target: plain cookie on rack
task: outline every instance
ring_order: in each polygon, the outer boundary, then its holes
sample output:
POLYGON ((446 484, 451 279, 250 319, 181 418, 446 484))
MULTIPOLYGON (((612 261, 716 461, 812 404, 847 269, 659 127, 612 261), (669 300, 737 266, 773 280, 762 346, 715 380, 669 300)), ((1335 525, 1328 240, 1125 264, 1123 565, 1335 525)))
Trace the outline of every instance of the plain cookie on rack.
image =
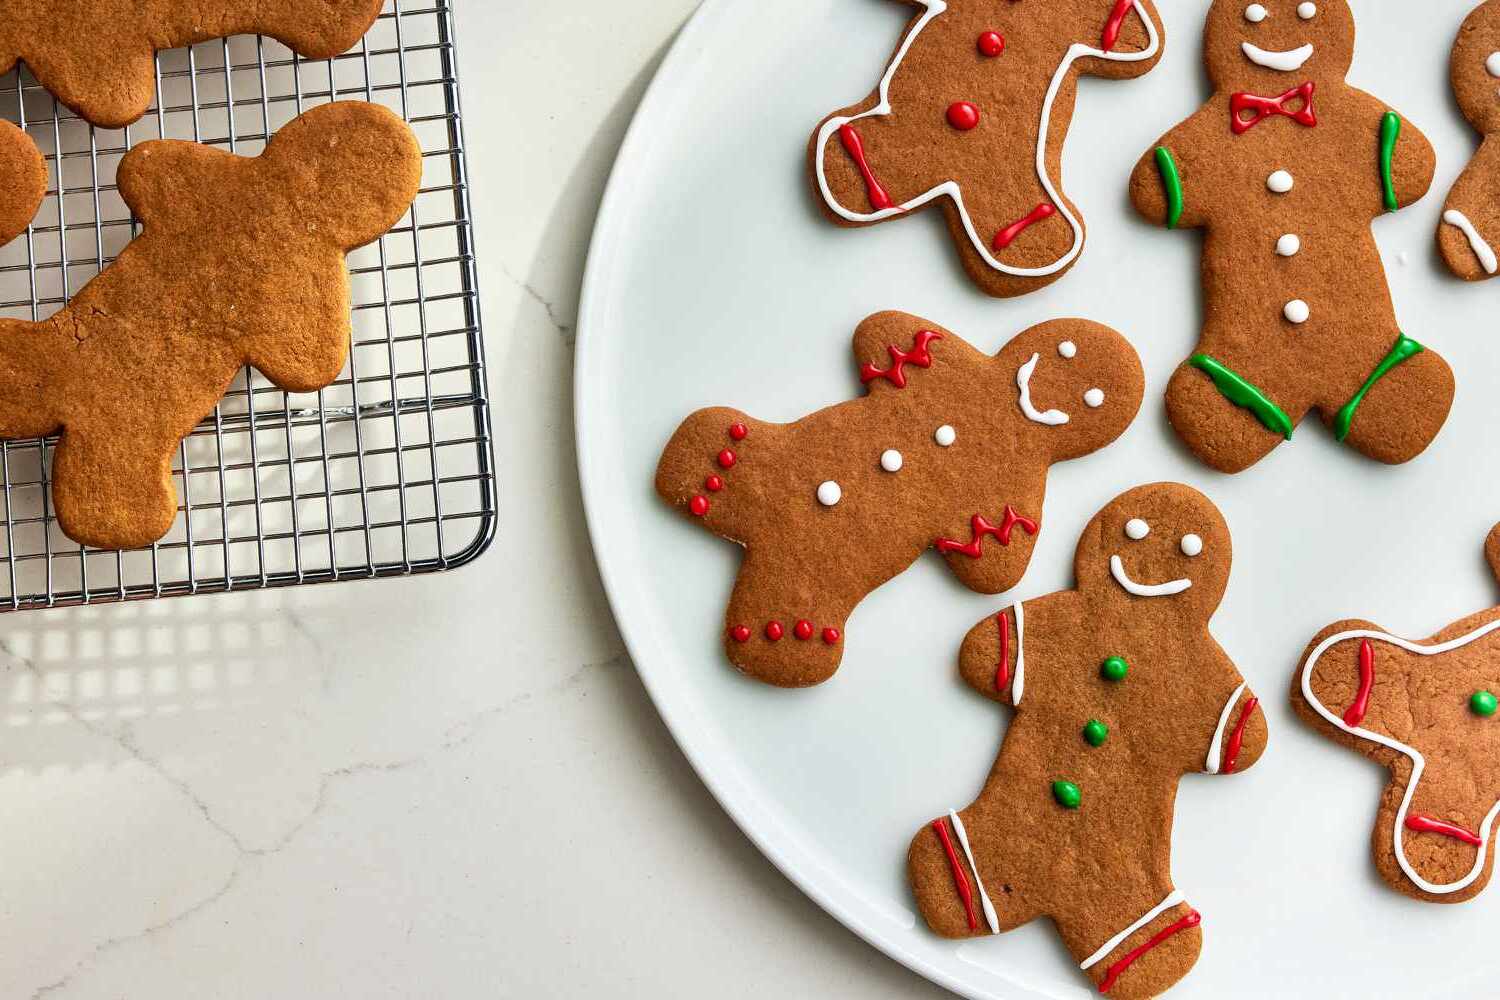
POLYGON ((22 233, 32 221, 41 205, 47 188, 47 170, 44 158, 30 138, 10 122, 0 121, 0 178, 4 179, 0 186, 0 247, 22 233))

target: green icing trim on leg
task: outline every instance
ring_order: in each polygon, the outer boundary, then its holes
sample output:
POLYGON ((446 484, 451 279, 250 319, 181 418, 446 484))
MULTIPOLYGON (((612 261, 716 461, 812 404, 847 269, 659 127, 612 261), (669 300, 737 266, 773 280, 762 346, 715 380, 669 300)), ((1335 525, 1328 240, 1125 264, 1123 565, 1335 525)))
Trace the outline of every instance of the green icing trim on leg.
POLYGON ((1189 365, 1205 373, 1224 397, 1234 404, 1249 410, 1268 430, 1280 434, 1287 440, 1292 440, 1294 427, 1290 417, 1254 385, 1216 360, 1204 354, 1198 354, 1189 359, 1189 365))
POLYGON ((1158 147, 1155 151, 1155 157, 1168 200, 1168 213, 1166 223, 1167 229, 1176 229, 1184 211, 1183 190, 1179 173, 1173 157, 1166 147, 1158 147))
POLYGON ((1422 353, 1425 349, 1421 344, 1401 334, 1398 339, 1395 346, 1382 362, 1378 365, 1370 377, 1350 402, 1339 411, 1334 422, 1334 429, 1338 442, 1344 442, 1351 431, 1354 417, 1359 407, 1374 386, 1400 364, 1422 353))
POLYGON ((1393 161, 1395 146, 1401 131, 1401 119, 1395 112, 1387 112, 1382 119, 1380 134, 1380 165, 1385 209, 1389 212, 1396 212, 1400 207, 1396 197, 1393 175, 1393 161))

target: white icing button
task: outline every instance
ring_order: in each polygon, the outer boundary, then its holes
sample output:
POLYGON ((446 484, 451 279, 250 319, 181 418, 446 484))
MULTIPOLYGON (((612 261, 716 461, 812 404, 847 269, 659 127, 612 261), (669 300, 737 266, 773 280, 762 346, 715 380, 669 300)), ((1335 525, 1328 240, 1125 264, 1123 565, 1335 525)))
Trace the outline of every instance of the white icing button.
POLYGON ((1075 357, 1077 353, 1077 345, 1070 341, 1064 341, 1059 345, 1058 350, 1059 355, 1065 359, 1071 359, 1075 357))
POLYGON ((1294 179, 1290 173, 1285 170, 1277 170, 1268 177, 1267 186, 1272 192, 1282 194, 1290 192, 1294 185, 1294 179))
POLYGON ((935 431, 934 438, 935 442, 940 446, 945 448, 950 447, 956 442, 956 431, 951 425, 943 425, 935 431))
POLYGON ((1150 534, 1150 527, 1148 523, 1139 518, 1128 521, 1125 527, 1125 532, 1128 538, 1132 540, 1139 541, 1144 539, 1150 534))
POLYGON ((1284 257, 1291 257, 1297 255, 1302 247, 1300 237, 1294 234, 1285 234, 1279 238, 1276 247, 1277 254, 1284 257))
POLYGON ((1306 20, 1310 20, 1316 16, 1318 9, 1315 3, 1309 2, 1303 2, 1298 6, 1297 11, 1299 18, 1306 20))
POLYGON ((1261 4, 1257 3, 1253 3, 1246 8, 1244 16, 1248 22, 1255 23, 1259 23, 1264 21, 1268 15, 1267 9, 1261 4))
POLYGON ((1189 557, 1196 557, 1200 555, 1204 548, 1204 543, 1200 536, 1193 534, 1188 534, 1181 539, 1181 550, 1183 554, 1189 557))
POLYGON ((818 488, 817 495, 818 502, 827 508, 835 506, 842 500, 842 490, 838 483, 831 481, 823 482, 818 488))
POLYGON ((880 459, 881 467, 886 471, 892 473, 899 472, 903 466, 904 460, 901 452, 891 449, 883 452, 880 459))
POLYGON ((1488 56, 1485 64, 1487 72, 1493 77, 1500 78, 1500 50, 1488 56))
POLYGON ((1287 303, 1284 309, 1284 316, 1291 323, 1300 325, 1308 321, 1310 317, 1310 307, 1305 301, 1298 299, 1287 303))
POLYGON ((1105 394, 1100 388, 1093 388, 1084 393, 1084 401, 1088 407, 1096 409, 1102 406, 1105 401, 1105 394))

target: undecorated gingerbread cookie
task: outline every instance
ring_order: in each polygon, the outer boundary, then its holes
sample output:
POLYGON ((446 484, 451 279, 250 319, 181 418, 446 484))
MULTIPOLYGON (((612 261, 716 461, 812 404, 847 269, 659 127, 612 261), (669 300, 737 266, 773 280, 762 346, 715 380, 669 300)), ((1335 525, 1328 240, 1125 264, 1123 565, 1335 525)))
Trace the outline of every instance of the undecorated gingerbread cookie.
POLYGON ((1495 240, 1500 240, 1500 0, 1489 0, 1472 11, 1462 25, 1451 56, 1451 83, 1463 115, 1483 137, 1481 147, 1451 190, 1438 233, 1439 250, 1451 271, 1467 281, 1483 281, 1500 273, 1495 240))
POLYGON ((33 220, 43 201, 48 181, 46 164, 39 150, 25 133, 9 122, 0 121, 0 247, 20 235, 33 220))
POLYGON ((863 226, 901 217, 936 202, 942 205, 967 272, 986 293, 1007 298, 1044 288, 1067 272, 1083 252, 1086 231, 1080 211, 1062 192, 1062 151, 1073 113, 1078 77, 1085 74, 1113 79, 1135 78, 1151 70, 1161 58, 1165 36, 1152 0, 1051 0, 1042 4, 984 0, 906 0, 919 8, 876 90, 865 102, 832 114, 813 134, 809 162, 817 194, 833 222, 846 226, 863 226))
POLYGON ((112 128, 125 127, 147 111, 156 89, 154 55, 159 51, 238 34, 261 34, 273 37, 306 59, 329 59, 344 52, 357 43, 378 17, 384 0, 82 0, 5 0, 0 16, 0 74, 23 60, 40 83, 63 103, 92 124, 112 128))
MULTIPOLYGON (((1391 770, 1391 780, 1381 797, 1371 844, 1379 875, 1394 889, 1415 899, 1444 903, 1462 903, 1480 894, 1491 879, 1495 859, 1490 849, 1500 796, 1500 607, 1464 618, 1422 642, 1408 641, 1366 621, 1346 621, 1327 627, 1309 644, 1293 684, 1293 702, 1300 715, 1325 735, 1391 770)), ((1490 533, 1485 552, 1493 571, 1500 578, 1500 529, 1490 533)))
POLYGON ((291 392, 314 392, 337 380, 350 352, 351 293, 344 255, 384 234, 400 220, 417 194, 422 172, 421 149, 405 122, 385 108, 362 102, 341 102, 312 109, 282 129, 258 158, 179 141, 148 141, 129 152, 117 169, 120 194, 143 225, 142 235, 56 315, 40 322, 0 319, 0 439, 61 435, 52 467, 52 497, 61 528, 79 543, 107 549, 148 545, 168 533, 178 509, 170 464, 181 440, 214 408, 244 364, 252 365, 277 386, 291 392))
POLYGON ((1208 14, 1204 56, 1216 92, 1199 111, 1164 137, 1138 164, 1131 181, 1131 198, 1145 218, 1172 228, 1204 228, 1205 317, 1198 350, 1178 370, 1167 388, 1168 417, 1183 440, 1205 463, 1230 474, 1252 466, 1285 441, 1309 412, 1319 413, 1338 440, 1379 461, 1399 464, 1420 454, 1440 431, 1451 409, 1455 381, 1448 365, 1399 326, 1371 222, 1424 196, 1436 165, 1432 147, 1418 129, 1384 103, 1344 82, 1354 54, 1355 24, 1346 0, 1215 1, 1208 14))
POLYGON ((1117 998, 1153 998, 1179 981, 1195 965, 1201 945, 1200 916, 1175 886, 1170 872, 1173 813, 1180 778, 1190 773, 1235 774, 1255 765, 1267 743, 1267 724, 1247 683, 1208 630, 1229 581, 1231 532, 1210 500, 1184 485, 1160 484, 1135 489, 1111 502, 1084 530, 1075 554, 1076 589, 1022 603, 978 623, 965 640, 960 656, 961 676, 983 696, 1017 710, 978 801, 960 812, 949 812, 918 832, 909 851, 909 875, 921 913, 932 929, 947 938, 966 938, 1007 932, 1044 916, 1053 921, 1070 953, 1101 992, 1117 998))
POLYGON ((1116 440, 1134 419, 1142 400, 1144 377, 1136 351, 1114 330, 1078 319, 1040 324, 1012 340, 995 358, 982 353, 948 330, 914 316, 889 311, 864 320, 854 337, 855 360, 869 395, 828 408, 791 424, 770 424, 722 407, 698 412, 681 425, 664 452, 655 481, 659 494, 686 516, 746 550, 727 613, 723 641, 729 659, 746 674, 782 687, 802 687, 826 681, 840 665, 851 612, 868 594, 908 568, 927 548, 937 548, 962 582, 979 593, 1002 593, 1021 580, 1040 529, 1047 471, 1052 463, 1087 455, 1116 440))

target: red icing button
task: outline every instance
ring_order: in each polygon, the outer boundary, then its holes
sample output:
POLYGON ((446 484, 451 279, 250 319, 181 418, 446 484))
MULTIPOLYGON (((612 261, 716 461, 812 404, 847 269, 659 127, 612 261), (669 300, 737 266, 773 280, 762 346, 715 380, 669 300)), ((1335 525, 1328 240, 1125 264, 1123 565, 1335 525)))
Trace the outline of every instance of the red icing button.
POLYGON ((724 482, 722 478, 716 475, 708 477, 705 483, 705 488, 711 492, 720 492, 724 487, 724 482))
POLYGON ((841 635, 838 629, 832 628, 824 628, 822 635, 823 639, 826 644, 832 645, 836 644, 840 641, 841 635))
POLYGON ((967 101, 960 101, 952 104, 947 111, 947 120, 952 127, 961 131, 968 131, 976 128, 979 123, 980 113, 976 105, 967 101))
POLYGON ((710 506, 709 502, 705 497, 699 496, 694 496, 690 502, 689 508, 692 514, 699 517, 704 517, 708 513, 710 506))
POLYGON ((751 632, 748 627, 741 625, 731 629, 730 634, 734 641, 742 644, 748 642, 751 636, 751 632))
POLYGON ((994 58, 1000 56, 1005 50, 1005 41, 1002 35, 994 31, 989 31, 984 33, 979 37, 978 46, 980 53, 987 57, 994 58))
POLYGON ((736 424, 731 426, 729 430, 729 434, 734 441, 743 441, 748 435, 748 428, 743 424, 736 424))
POLYGON ((808 620, 799 620, 794 627, 794 634, 798 640, 806 641, 810 639, 814 632, 814 627, 808 620))
POLYGON ((727 470, 733 467, 737 461, 737 456, 732 450, 726 449, 719 453, 717 457, 717 461, 720 467, 727 470))
POLYGON ((784 635, 784 629, 780 622, 772 621, 766 626, 765 631, 766 638, 771 641, 779 641, 784 635))

